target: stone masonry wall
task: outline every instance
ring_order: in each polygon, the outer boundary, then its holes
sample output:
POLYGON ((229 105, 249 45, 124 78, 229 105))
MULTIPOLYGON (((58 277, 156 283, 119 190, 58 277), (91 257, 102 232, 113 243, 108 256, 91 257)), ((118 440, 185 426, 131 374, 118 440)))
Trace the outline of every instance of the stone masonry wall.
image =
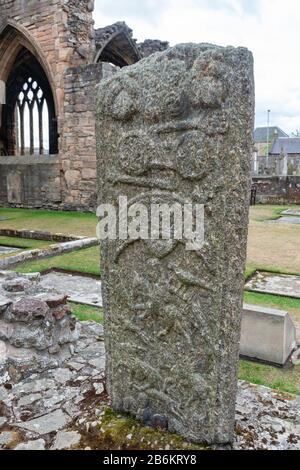
MULTIPOLYGON (((90 65, 95 57, 94 26, 92 15, 94 2, 86 0, 72 0, 30 1, 18 0, 14 1, 0 0, 0 31, 7 25, 15 30, 25 43, 37 57, 47 74, 53 92, 57 115, 59 140, 58 144, 60 168, 56 159, 47 179, 47 171, 42 174, 40 184, 36 179, 37 174, 41 174, 41 162, 37 162, 36 169, 34 159, 17 168, 18 161, 14 160, 19 177, 23 182, 22 196, 18 204, 28 207, 39 207, 42 201, 47 207, 66 209, 94 209, 96 189, 96 168, 94 101, 95 86, 102 77, 101 64, 90 65), (44 185, 46 180, 50 189, 55 180, 55 187, 43 193, 43 198, 39 193, 39 188, 44 185), (37 187, 30 193, 26 191, 26 187, 31 186, 31 181, 37 182, 37 187), (58 178, 61 182, 58 199, 57 194, 58 178), (47 194, 52 196, 47 200, 47 194), (28 182, 23 178, 28 178, 28 182)), ((0 205, 11 205, 10 198, 4 191, 10 184, 6 179, 14 163, 10 161, 8 168, 1 159, 0 166, 1 178, 0 205)), ((0 80, 10 73, 13 63, 5 62, 2 66, 1 61, 9 45, 4 36, 3 42, 0 38, 0 80)), ((49 171, 52 159, 45 164, 49 171)), ((10 160, 16 157, 5 157, 10 160)))
POLYGON ((256 199, 257 203, 272 204, 300 204, 300 176, 289 176, 287 177, 263 177, 253 178, 253 182, 257 187, 257 197, 256 199))
POLYGON ((37 208, 58 208, 62 202, 62 190, 64 183, 62 176, 60 159, 57 157, 34 157, 30 158, 20 157, 15 157, 8 159, 5 157, 0 157, 0 204, 3 206, 37 208))
POLYGON ((64 150, 61 158, 65 184, 63 203, 65 209, 75 207, 85 209, 93 209, 96 205, 96 164, 95 117, 95 90, 96 86, 103 77, 107 77, 113 74, 115 69, 108 64, 91 64, 85 67, 72 68, 67 70, 65 78, 65 120, 62 135, 62 146, 64 150))
POLYGON ((93 7, 91 1, 67 0, 42 0, 36 1, 14 0, 16 1, 0 0, 1 11, 0 24, 6 24, 7 20, 11 24, 24 28, 24 34, 29 33, 39 46, 51 70, 55 92, 58 110, 59 131, 63 125, 64 87, 65 71, 67 67, 85 65, 91 61, 95 51, 93 23, 92 15, 93 7))

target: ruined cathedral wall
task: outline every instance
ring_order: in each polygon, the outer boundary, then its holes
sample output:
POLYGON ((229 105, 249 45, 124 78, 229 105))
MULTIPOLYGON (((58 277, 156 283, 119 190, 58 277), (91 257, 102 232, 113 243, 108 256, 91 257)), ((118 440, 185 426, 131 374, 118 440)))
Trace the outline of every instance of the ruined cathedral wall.
POLYGON ((10 158, 4 157, 0 157, 0 206, 35 208, 54 209, 61 207, 62 201, 63 176, 61 170, 61 163, 58 157, 42 157, 33 156, 29 157, 16 157, 10 158))
POLYGON ((0 0, 0 30, 9 24, 19 31, 24 40, 24 45, 31 50, 43 66, 53 91, 58 125, 58 155, 47 161, 46 171, 41 171, 41 162, 35 166, 35 161, 24 159, 24 165, 6 165, 5 161, 0 162, 3 172, 8 175, 4 182, 5 195, 0 196, 0 203, 28 207, 38 207, 42 204, 47 207, 73 209, 93 209, 95 204, 96 183, 96 171, 95 128, 94 105, 95 87, 102 75, 101 65, 92 65, 95 56, 94 23, 92 15, 95 1, 85 0, 70 0, 32 1, 18 0, 14 1, 0 0), (42 202, 40 196, 32 197, 35 193, 28 191, 28 179, 36 181, 39 174, 41 179, 36 187, 47 186, 52 189, 43 193, 42 202), (9 180, 21 182, 15 198, 9 191, 9 180), (53 160, 53 168, 50 172, 51 160, 53 160), (50 178, 47 182, 47 172, 50 178))
MULTIPOLYGON (((0 1, 1 11, 1 23, 6 24, 7 20, 27 37, 29 41, 33 39, 37 45, 42 57, 49 65, 50 73, 49 80, 52 86, 57 107, 58 129, 60 134, 63 127, 64 115, 64 102, 65 72, 68 67, 86 65, 91 61, 95 51, 94 38, 94 23, 92 18, 93 2, 76 0, 28 1, 23 0, 9 1, 0 1)), ((58 148, 63 151, 61 144, 58 148)))
POLYGON ((96 86, 102 78, 106 78, 114 74, 115 68, 109 64, 100 63, 98 64, 91 64, 85 67, 70 68, 66 71, 65 82, 65 119, 62 137, 62 145, 64 149, 62 156, 62 166, 64 177, 65 188, 63 200, 65 209, 79 208, 91 210, 95 209, 96 205, 96 152, 95 129, 95 100, 96 86))
MULTIPOLYGON (((22 207, 51 207, 61 209, 73 209, 94 210, 96 206, 96 149, 95 126, 95 88, 102 78, 109 78, 117 69, 107 62, 95 64, 96 48, 95 33, 93 17, 94 0, 0 0, 0 32, 5 31, 0 40, 0 105, 5 102, 5 83, 13 67, 17 53, 22 46, 28 49, 42 65, 51 87, 54 100, 55 111, 51 128, 53 140, 56 144, 51 146, 52 157, 23 158, 22 165, 11 161, 14 157, 1 158, 0 163, 4 191, 0 192, 0 204, 22 207), (30 187, 30 181, 34 181, 37 188, 44 188, 36 191, 30 187), (14 191, 11 186, 17 186, 14 191)), ((122 24, 124 36, 119 46, 126 56, 127 48, 133 48, 131 62, 140 58, 131 42, 131 30, 122 24)), ((145 56, 157 50, 163 50, 168 45, 159 41, 146 41, 139 47, 145 56)), ((0 124, 0 153, 13 155, 14 142, 5 148, 3 137, 1 153, 1 134, 7 137, 8 126, 4 127, 0 124)))
POLYGON ((46 157, 0 157, 0 204, 4 206, 38 208, 42 207, 51 209, 78 210, 93 211, 96 207, 96 152, 95 129, 95 89, 100 80, 112 76, 117 69, 107 63, 100 63, 70 68, 65 71, 64 106, 64 121, 61 134, 61 145, 63 149, 58 156, 46 157))

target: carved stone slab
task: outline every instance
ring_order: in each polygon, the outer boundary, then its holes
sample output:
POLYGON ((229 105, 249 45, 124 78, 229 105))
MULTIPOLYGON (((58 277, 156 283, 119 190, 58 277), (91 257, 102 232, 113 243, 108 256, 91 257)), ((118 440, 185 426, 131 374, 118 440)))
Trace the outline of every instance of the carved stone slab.
POLYGON ((223 48, 207 44, 184 44, 153 55, 137 64, 123 69, 112 78, 100 83, 97 96, 97 119, 99 202, 117 205, 120 195, 128 197, 128 204, 184 201, 205 205, 205 244, 200 251, 187 251, 185 242, 170 240, 102 241, 102 265, 108 388, 113 407, 117 410, 129 412, 147 425, 165 427, 195 442, 224 443, 232 441, 237 380, 236 373, 238 359, 247 234, 254 103, 253 62, 251 53, 245 49, 223 48))

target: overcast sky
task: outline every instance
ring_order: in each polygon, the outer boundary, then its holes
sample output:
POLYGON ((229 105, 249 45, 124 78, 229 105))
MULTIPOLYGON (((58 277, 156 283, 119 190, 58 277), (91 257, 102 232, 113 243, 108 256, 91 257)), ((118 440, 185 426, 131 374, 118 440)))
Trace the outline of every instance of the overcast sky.
POLYGON ((102 27, 123 19, 133 29, 135 38, 142 42, 146 38, 168 40, 173 45, 184 42, 208 42, 224 46, 228 45, 248 47, 254 53, 256 88, 256 126, 265 126, 267 119, 267 109, 271 109, 271 125, 277 125, 288 133, 300 128, 300 56, 299 52, 300 36, 300 0, 135 0, 95 0, 95 27, 102 27))

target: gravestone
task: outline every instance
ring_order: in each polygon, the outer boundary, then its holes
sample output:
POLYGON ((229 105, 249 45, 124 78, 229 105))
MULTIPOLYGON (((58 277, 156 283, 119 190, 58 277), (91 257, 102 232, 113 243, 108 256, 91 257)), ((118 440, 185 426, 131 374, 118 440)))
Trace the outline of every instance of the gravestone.
POLYGON ((21 173, 17 171, 12 171, 8 173, 7 178, 7 200, 9 204, 22 204, 23 185, 21 173))
POLYGON ((147 425, 169 429, 194 442, 227 443, 233 440, 237 375, 248 220, 254 101, 253 68, 252 54, 244 48, 224 48, 206 44, 184 44, 153 55, 137 64, 123 69, 112 78, 101 83, 97 95, 97 138, 99 202, 109 203, 118 208, 119 196, 127 196, 129 208, 135 203, 142 203, 148 208, 155 203, 172 204, 176 202, 204 205, 205 240, 203 246, 196 250, 189 249, 186 239, 155 240, 129 239, 102 240, 103 299, 104 303, 107 362, 107 384, 113 409, 130 413, 147 425))
POLYGON ((251 359, 258 360, 282 366, 284 366, 294 350, 297 348, 296 329, 294 324, 288 312, 254 305, 244 304, 243 310, 241 334, 240 351, 241 355, 251 359))

